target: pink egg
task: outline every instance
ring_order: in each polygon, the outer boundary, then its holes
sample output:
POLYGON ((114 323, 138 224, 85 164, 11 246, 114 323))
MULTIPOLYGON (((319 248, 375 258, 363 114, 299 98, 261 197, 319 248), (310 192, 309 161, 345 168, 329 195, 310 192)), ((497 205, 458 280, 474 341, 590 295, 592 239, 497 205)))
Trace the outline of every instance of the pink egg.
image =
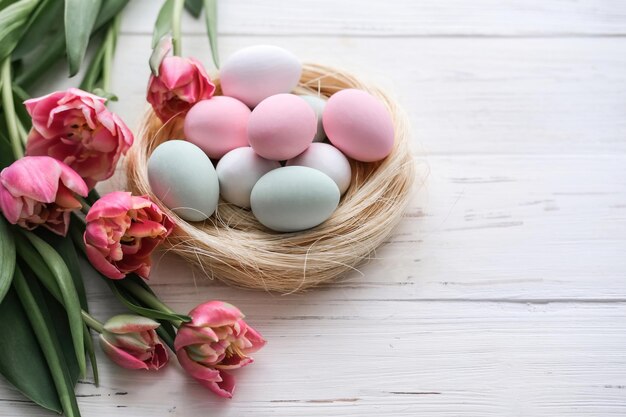
POLYGON ((329 98, 322 117, 324 130, 332 144, 349 157, 359 161, 368 162, 378 161, 385 158, 392 151, 394 140, 394 129, 391 117, 383 103, 365 91, 354 89, 346 89, 336 93, 329 98))
POLYGON ((184 132, 187 140, 198 146, 211 158, 218 159, 231 150, 239 147, 248 146, 248 138, 247 127, 251 111, 246 105, 234 98, 223 96, 215 96, 210 99, 201 101, 194 105, 187 114, 184 121, 184 132))
POLYGON ((248 126, 248 135, 250 146, 261 156, 267 159, 278 161, 290 159, 303 152, 311 144, 317 130, 317 118, 311 107, 301 98, 292 94, 278 94, 267 98, 257 105, 251 113, 248 126))

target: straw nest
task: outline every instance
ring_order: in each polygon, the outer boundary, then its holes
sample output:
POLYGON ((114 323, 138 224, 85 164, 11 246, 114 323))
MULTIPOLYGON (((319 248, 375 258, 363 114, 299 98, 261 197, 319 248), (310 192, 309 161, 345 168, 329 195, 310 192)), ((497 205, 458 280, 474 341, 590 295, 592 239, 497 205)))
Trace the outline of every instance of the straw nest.
MULTIPOLYGON (((161 143, 173 138, 183 138, 182 116, 163 125, 150 109, 146 115, 135 143, 127 157, 128 188, 137 195, 149 195, 178 225, 165 244, 169 251, 175 252, 205 272, 208 277, 216 278, 234 286, 286 293, 303 290, 334 279, 351 270, 370 257, 374 250, 388 238, 399 221, 407 205, 414 178, 414 165, 409 147, 410 139, 406 116, 385 93, 353 76, 326 66, 305 64, 296 93, 312 93, 328 97, 341 89, 354 88, 364 90, 377 97, 386 105, 392 116, 395 128, 395 144, 392 152, 385 160, 375 163, 352 162, 352 181, 334 214, 326 221, 313 229, 292 233, 276 233, 262 226, 249 211, 220 200, 216 213, 209 220, 194 223, 183 220, 162 204, 151 191, 148 180, 147 164, 150 154, 161 143)), ((217 94, 221 94, 219 79, 215 79, 217 94)))

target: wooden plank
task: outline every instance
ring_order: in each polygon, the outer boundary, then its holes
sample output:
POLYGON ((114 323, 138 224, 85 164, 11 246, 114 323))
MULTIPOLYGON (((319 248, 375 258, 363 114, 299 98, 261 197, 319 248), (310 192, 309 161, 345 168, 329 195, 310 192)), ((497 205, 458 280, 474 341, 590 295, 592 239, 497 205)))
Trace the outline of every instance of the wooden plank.
MULTIPOLYGON (((306 301, 284 298, 271 298, 257 297, 255 301, 240 305, 249 315, 252 322, 271 342, 255 355, 255 364, 236 372, 238 387, 234 400, 226 401, 214 397, 190 379, 174 363, 158 374, 118 369, 100 355, 101 385, 98 389, 86 382, 78 385, 80 407, 86 416, 132 415, 136 417, 162 415, 199 415, 209 410, 212 416, 264 415, 287 416, 374 416, 457 415, 482 417, 510 415, 555 416, 620 416, 626 413, 625 377, 626 304, 520 304, 451 302, 347 301, 324 300, 306 301)), ((21 396, 2 384, 0 391, 2 416, 48 416, 45 412, 21 402, 21 396)), ((202 298, 195 293, 179 297, 176 306, 189 308, 202 298)), ((230 289, 235 297, 242 292, 230 289)))
MULTIPOLYGON (((475 0, 470 2, 462 0, 404 0, 363 2, 356 0, 346 1, 318 0, 311 2, 280 0, 268 0, 261 2, 253 0, 219 1, 218 16, 220 35, 294 35, 421 36, 537 36, 626 35, 626 3, 616 0, 601 1, 587 0, 573 2, 568 0, 475 0)), ((127 33, 150 34, 161 2, 152 0, 135 0, 129 4, 124 16, 122 30, 127 33)), ((205 34, 204 22, 186 14, 182 25, 185 34, 205 34)))

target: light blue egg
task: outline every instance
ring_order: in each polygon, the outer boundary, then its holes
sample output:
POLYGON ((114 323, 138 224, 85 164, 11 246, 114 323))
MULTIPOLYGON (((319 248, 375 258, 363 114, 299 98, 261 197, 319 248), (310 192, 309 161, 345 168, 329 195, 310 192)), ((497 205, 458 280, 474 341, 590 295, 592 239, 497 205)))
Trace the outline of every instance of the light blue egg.
POLYGON ((255 185, 251 194, 251 206, 254 216, 265 226, 273 230, 281 232, 292 232, 304 230, 317 226, 329 218, 337 207, 340 197, 339 189, 334 181, 327 175, 313 168, 298 166, 288 166, 273 170, 261 177, 255 185))
POLYGON ((148 178, 152 190, 162 203, 183 219, 189 221, 203 221, 210 217, 216 209, 219 198, 219 184, 217 175, 212 163, 205 153, 198 146, 183 140, 170 140, 158 146, 153 152, 148 161, 148 178))

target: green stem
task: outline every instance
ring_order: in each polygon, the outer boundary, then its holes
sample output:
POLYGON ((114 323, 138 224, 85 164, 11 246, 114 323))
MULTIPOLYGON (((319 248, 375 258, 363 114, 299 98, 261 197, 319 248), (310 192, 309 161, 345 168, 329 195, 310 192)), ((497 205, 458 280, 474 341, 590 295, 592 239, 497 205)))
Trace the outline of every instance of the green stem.
POLYGON ((125 280, 122 282, 125 289, 127 290, 135 297, 139 300, 144 302, 148 307, 170 314, 176 314, 176 312, 171 309, 152 294, 139 285, 129 280, 125 280))
POLYGON ((11 60, 9 56, 3 63, 2 66, 1 75, 3 88, 2 89, 2 103, 4 110, 6 121, 9 138, 12 146, 14 155, 16 159, 23 157, 24 153, 23 147, 18 128, 18 121, 14 106, 11 75, 11 60))
POLYGON ((107 32, 105 41, 104 42, 104 55, 102 65, 102 90, 110 92, 113 57, 116 45, 117 35, 120 24, 120 15, 118 14, 114 19, 107 32))
POLYGON ((173 49, 173 53, 176 57, 181 55, 181 23, 182 13, 184 5, 184 0, 176 0, 173 7, 172 20, 172 25, 173 49))
POLYGON ((78 198, 82 205, 80 211, 86 215, 87 215, 90 209, 91 209, 91 205, 87 202, 85 198, 81 197, 78 197, 78 198))
POLYGON ((101 333, 104 331, 104 327, 102 323, 97 320, 83 310, 81 310, 82 317, 85 324, 94 330, 99 333, 101 333))
POLYGON ((17 123, 18 132, 23 145, 25 145, 27 141, 28 135, 28 133, 24 127, 21 122, 17 121, 20 123, 17 123))

